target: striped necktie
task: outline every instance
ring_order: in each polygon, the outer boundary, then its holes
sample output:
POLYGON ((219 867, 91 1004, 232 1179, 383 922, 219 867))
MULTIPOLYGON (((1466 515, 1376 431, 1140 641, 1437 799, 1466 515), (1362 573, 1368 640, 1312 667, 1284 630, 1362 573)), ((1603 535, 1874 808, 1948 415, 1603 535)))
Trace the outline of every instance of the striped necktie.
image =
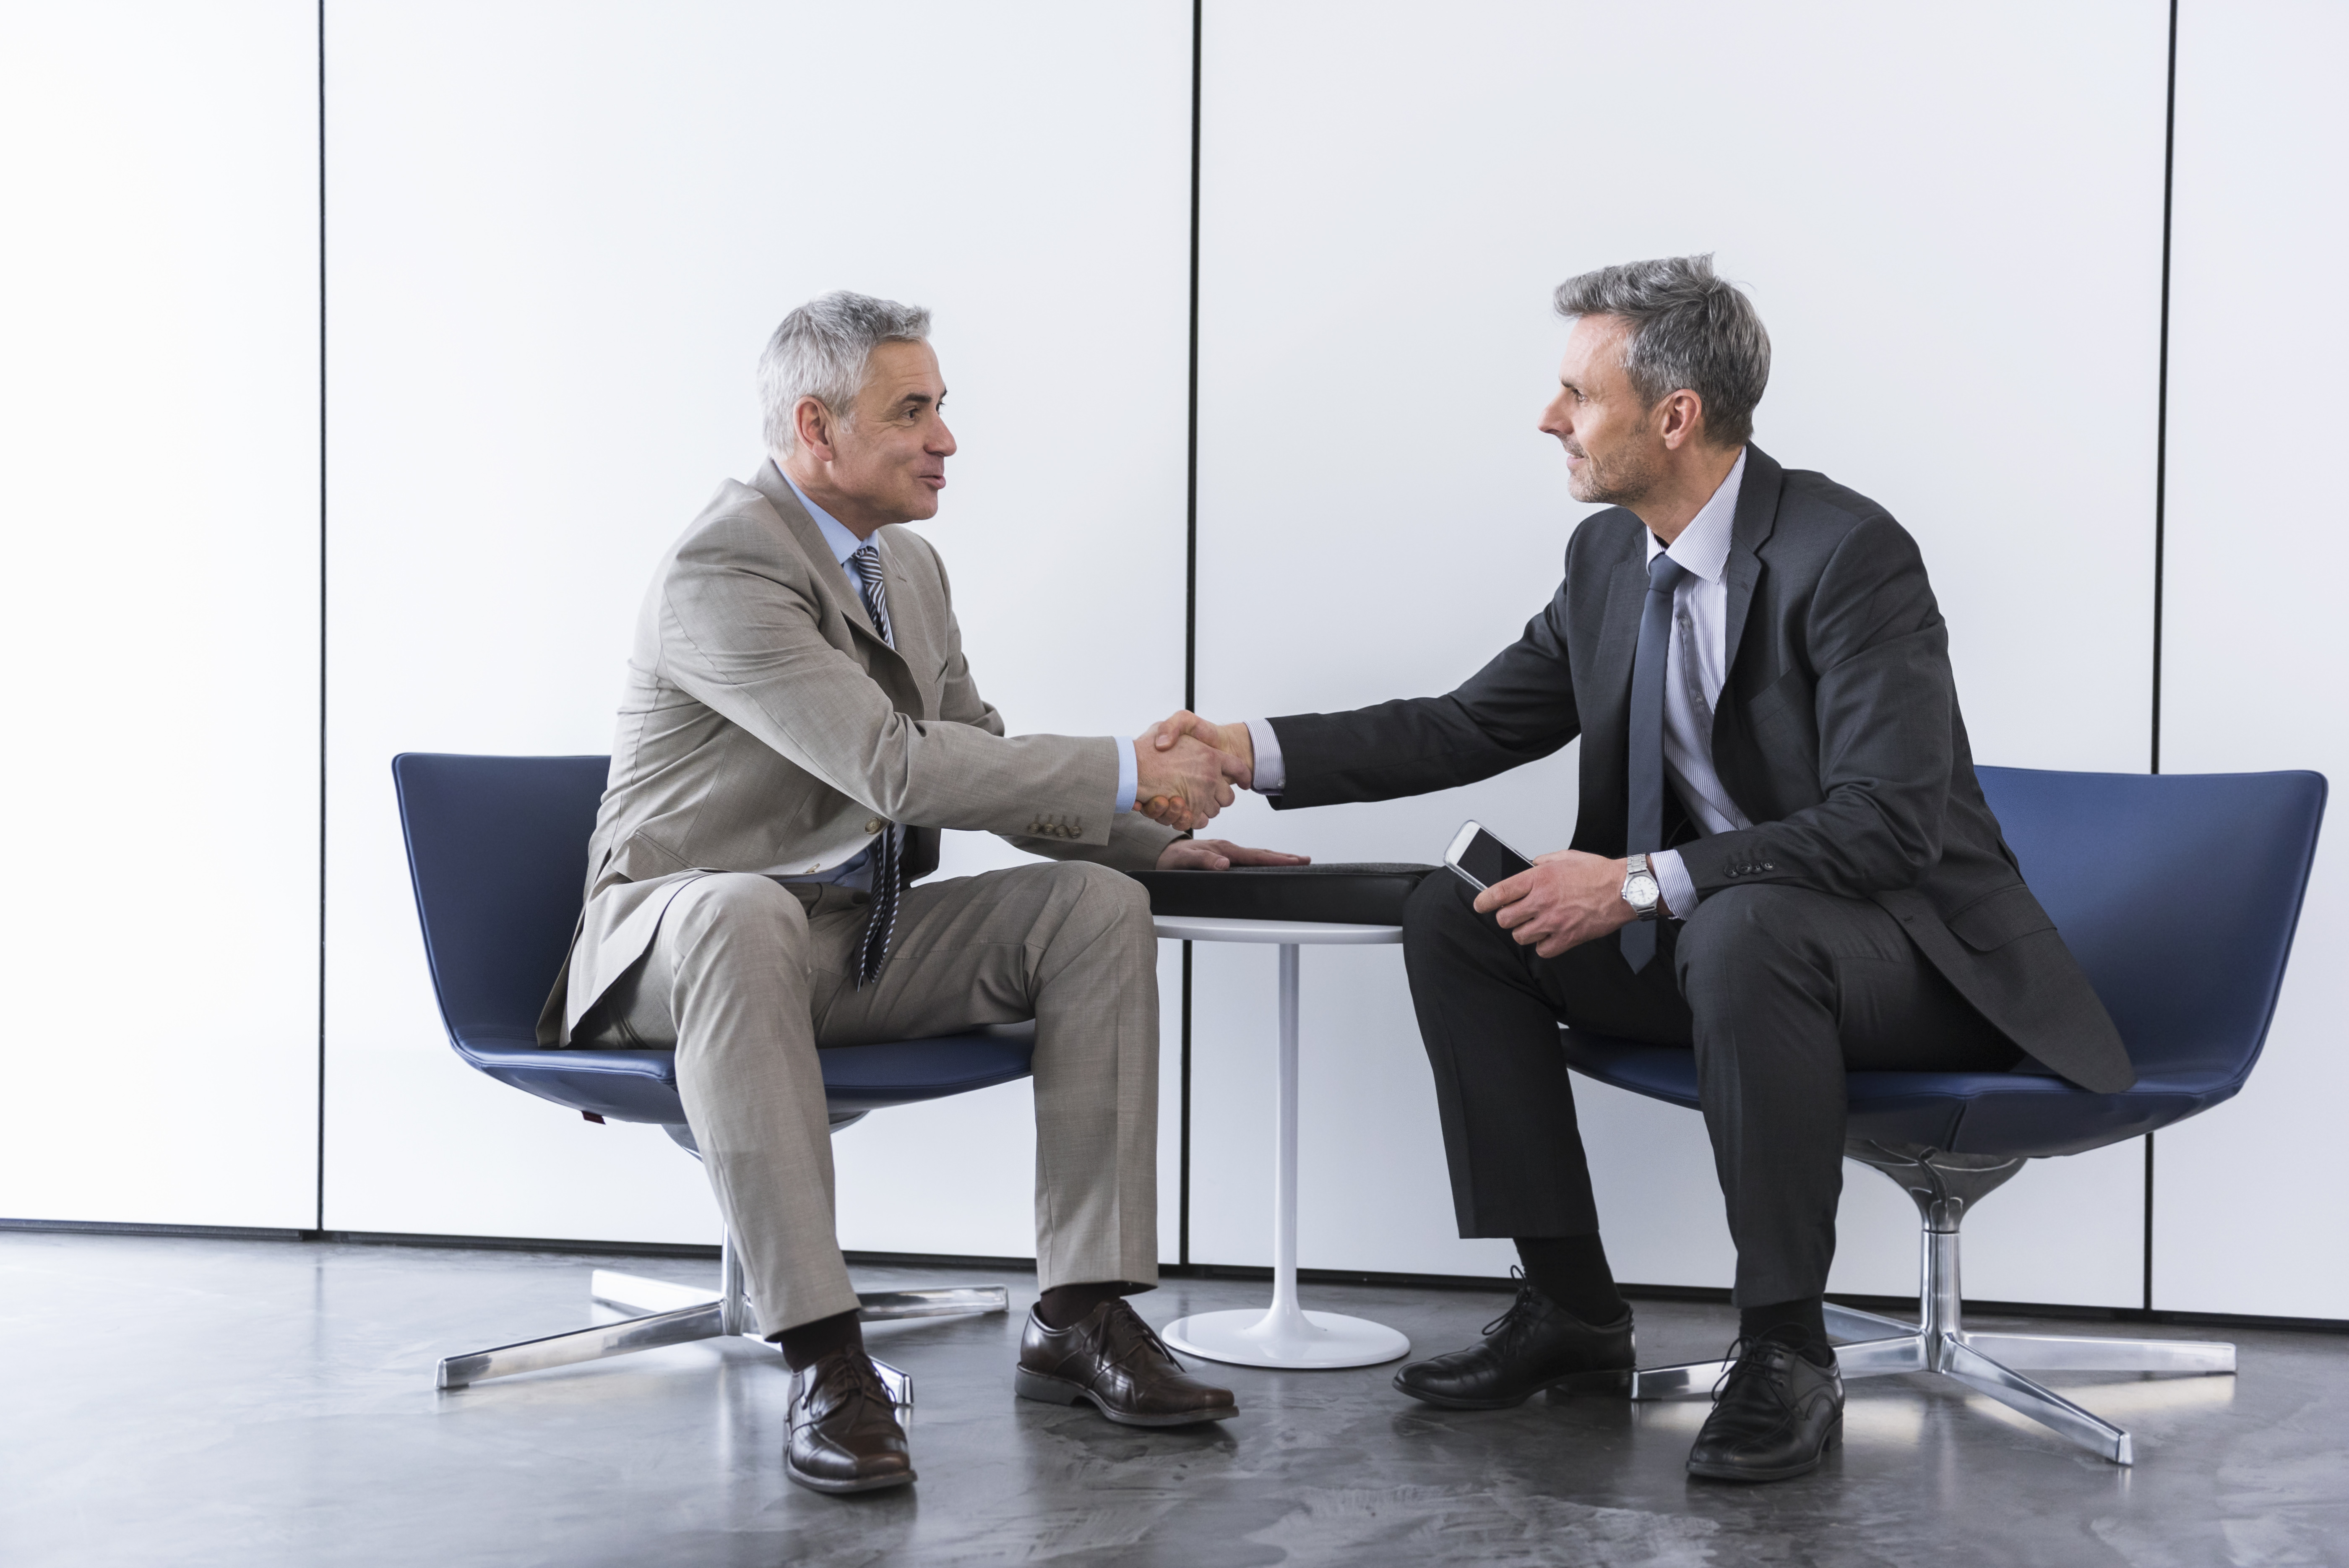
MULTIPOLYGON (((1649 565, 1650 586, 1643 605, 1635 659, 1629 718, 1629 777, 1626 854, 1651 854, 1662 848, 1665 777, 1663 748, 1664 701, 1675 588, 1691 574, 1666 554, 1658 554, 1649 565)), ((1651 920, 1626 925, 1619 934, 1622 953, 1634 972, 1643 970, 1655 955, 1658 929, 1651 920)))
MULTIPOLYGON (((887 957, 900 898, 902 879, 902 829, 894 825, 884 830, 877 843, 872 870, 871 899, 859 963, 859 988, 876 980, 887 957)), ((849 558, 861 584, 863 601, 873 624, 884 640, 894 648, 895 641, 887 609, 881 559, 876 546, 867 542, 849 558)))

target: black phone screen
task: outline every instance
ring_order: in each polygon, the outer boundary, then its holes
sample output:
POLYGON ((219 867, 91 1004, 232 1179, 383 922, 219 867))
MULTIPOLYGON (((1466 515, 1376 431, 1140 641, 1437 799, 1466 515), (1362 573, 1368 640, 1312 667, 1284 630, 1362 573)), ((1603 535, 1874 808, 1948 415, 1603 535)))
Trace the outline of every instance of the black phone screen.
POLYGON ((1458 867, 1475 881, 1488 888, 1530 868, 1531 863, 1487 832, 1480 829, 1458 857, 1458 867))

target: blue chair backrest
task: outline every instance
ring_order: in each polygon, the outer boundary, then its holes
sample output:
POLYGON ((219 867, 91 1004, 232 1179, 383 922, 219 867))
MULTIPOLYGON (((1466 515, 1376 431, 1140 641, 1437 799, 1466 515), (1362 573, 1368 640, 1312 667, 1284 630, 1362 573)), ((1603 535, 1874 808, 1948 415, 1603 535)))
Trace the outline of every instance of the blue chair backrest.
POLYGON ((564 959, 582 907, 587 848, 609 770, 604 756, 505 756, 403 753, 393 760, 393 770, 429 967, 444 1021, 453 1035, 471 1044, 523 1044, 533 1039, 536 1019, 564 959))
POLYGON ((2193 1077, 2240 1083, 2257 1061, 2280 991, 2327 795, 2324 777, 2308 771, 2232 774, 2112 774, 1982 767, 1980 781, 2023 873, 2104 1001, 2139 1072, 2147 1078, 2193 1077))

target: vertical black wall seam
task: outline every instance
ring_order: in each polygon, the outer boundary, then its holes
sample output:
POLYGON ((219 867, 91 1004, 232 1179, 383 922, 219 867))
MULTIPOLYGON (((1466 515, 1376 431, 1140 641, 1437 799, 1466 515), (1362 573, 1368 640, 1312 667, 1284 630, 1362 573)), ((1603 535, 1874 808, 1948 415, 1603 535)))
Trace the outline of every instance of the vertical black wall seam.
MULTIPOLYGON (((2152 659, 2149 772, 2161 773, 2161 737, 2166 535, 2166 472, 2177 95, 2178 0, 2171 0, 2168 14, 2157 413, 2157 450, 2154 524, 2152 659)), ((2145 1137, 2142 1259, 2142 1308, 2149 1312, 2154 1308, 2155 1182, 2155 1134, 2145 1137)))
POLYGON ((318 628, 318 952, 317 964, 316 1116, 315 1160, 314 1228, 323 1232, 326 1116, 326 884, 327 727, 326 646, 327 574, 326 491, 327 435, 326 418, 326 0, 316 0, 317 91, 319 363, 318 628))
MULTIPOLYGON (((1196 709, 1197 519, 1199 418, 1199 345, 1202 50, 1204 0, 1193 0, 1190 171, 1185 639, 1183 701, 1186 708, 1196 709)), ((1181 944, 1181 1030, 1179 1046, 1179 1120, 1178 1263, 1187 1268, 1190 1259, 1192 1113, 1193 944, 1186 940, 1181 944)))

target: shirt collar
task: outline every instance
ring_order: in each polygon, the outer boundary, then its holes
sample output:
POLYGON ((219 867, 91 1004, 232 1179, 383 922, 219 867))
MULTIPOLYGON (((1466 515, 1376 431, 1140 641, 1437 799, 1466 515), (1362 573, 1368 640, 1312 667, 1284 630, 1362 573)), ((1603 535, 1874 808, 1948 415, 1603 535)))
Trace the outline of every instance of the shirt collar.
MULTIPOLYGON (((1742 447, 1733 465, 1716 491, 1668 549, 1676 565, 1709 583, 1722 579, 1732 544, 1736 504, 1747 462, 1747 451, 1742 447)), ((1667 552, 1651 532, 1647 537, 1647 559, 1651 562, 1656 555, 1667 552)))
POLYGON ((834 553, 838 563, 845 570, 852 557, 865 543, 812 501, 778 463, 777 471, 781 473, 792 493, 815 523, 834 553))

